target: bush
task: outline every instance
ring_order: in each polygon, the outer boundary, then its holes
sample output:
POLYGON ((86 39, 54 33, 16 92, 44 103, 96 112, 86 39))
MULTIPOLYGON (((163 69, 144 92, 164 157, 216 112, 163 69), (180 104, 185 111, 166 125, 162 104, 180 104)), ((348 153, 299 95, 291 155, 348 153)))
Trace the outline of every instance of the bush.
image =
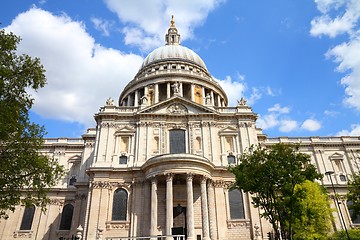
MULTIPOLYGON (((357 228, 353 229, 348 229, 348 233, 351 240, 360 240, 360 228, 357 228)), ((339 240, 348 239, 345 231, 337 231, 328 239, 333 240, 339 240)))

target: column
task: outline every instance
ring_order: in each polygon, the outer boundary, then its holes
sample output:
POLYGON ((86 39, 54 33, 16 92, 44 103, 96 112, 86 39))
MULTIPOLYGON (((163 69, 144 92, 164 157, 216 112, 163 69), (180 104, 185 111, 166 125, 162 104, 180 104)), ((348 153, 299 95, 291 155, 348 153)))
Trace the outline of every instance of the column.
POLYGON ((194 216, 193 197, 193 175, 191 174, 187 174, 186 178, 187 192, 187 210, 186 208, 187 215, 187 240, 195 240, 194 220, 194 216))
POLYGON ((171 91, 170 86, 171 88, 170 83, 169 81, 167 84, 167 98, 170 98, 171 96, 171 91))
POLYGON ((214 106, 215 105, 214 98, 214 92, 212 91, 210 92, 211 100, 211 105, 214 106))
POLYGON ((218 106, 221 107, 221 102, 220 95, 217 95, 218 106))
POLYGON ((210 234, 211 239, 213 240, 217 239, 217 232, 216 215, 215 196, 214 188, 213 183, 212 181, 208 181, 207 188, 208 186, 208 198, 209 216, 210 234))
POLYGON ((207 179, 206 177, 202 177, 201 182, 201 200, 202 218, 202 224, 203 240, 210 240, 209 235, 209 224, 208 211, 207 192, 206 185, 207 179))
MULTIPOLYGON (((153 177, 151 180, 151 209, 150 228, 150 235, 152 236, 156 236, 157 234, 157 214, 158 210, 157 205, 157 181, 156 177, 153 177)), ((154 239, 156 239, 155 237, 154 239)))
POLYGON ((138 107, 139 100, 138 91, 137 89, 135 92, 134 106, 137 107, 138 107))
POLYGON ((180 82, 179 90, 181 98, 182 96, 183 98, 183 84, 184 83, 180 82))
POLYGON ((128 96, 128 99, 127 106, 131 106, 132 102, 132 94, 131 92, 128 96))
POLYGON ((205 89, 206 88, 202 87, 202 104, 205 104, 204 98, 206 97, 205 93, 205 89))
MULTIPOLYGON (((172 234, 173 220, 173 179, 173 175, 171 174, 167 174, 166 177, 166 230, 165 234, 168 235, 168 236, 172 234)), ((166 240, 170 240, 173 238, 171 237, 166 237, 166 240)))
POLYGON ((191 84, 191 101, 195 102, 195 91, 194 84, 191 84))
POLYGON ((159 102, 159 84, 155 84, 154 91, 154 104, 155 104, 159 102))

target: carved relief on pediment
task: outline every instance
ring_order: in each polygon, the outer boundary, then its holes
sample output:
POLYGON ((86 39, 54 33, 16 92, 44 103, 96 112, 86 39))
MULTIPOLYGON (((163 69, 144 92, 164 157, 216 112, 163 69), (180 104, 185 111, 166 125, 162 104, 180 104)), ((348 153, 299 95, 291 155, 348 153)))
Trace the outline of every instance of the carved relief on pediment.
POLYGON ((184 114, 188 113, 188 109, 183 105, 181 104, 176 103, 172 104, 168 107, 166 111, 171 114, 184 114))

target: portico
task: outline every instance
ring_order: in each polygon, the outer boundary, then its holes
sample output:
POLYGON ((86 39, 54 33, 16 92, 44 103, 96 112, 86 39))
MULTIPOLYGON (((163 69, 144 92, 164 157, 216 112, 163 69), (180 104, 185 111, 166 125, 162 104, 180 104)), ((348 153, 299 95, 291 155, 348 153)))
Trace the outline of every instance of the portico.
POLYGON ((150 235, 154 236, 158 235, 158 216, 161 212, 165 212, 165 235, 171 235, 174 224, 174 212, 178 206, 182 209, 186 209, 185 216, 185 223, 182 227, 186 228, 187 239, 192 240, 196 239, 195 228, 195 214, 199 215, 200 213, 195 213, 194 206, 194 187, 201 190, 199 195, 200 201, 201 220, 202 239, 206 240, 210 240, 210 225, 215 226, 209 222, 214 222, 215 215, 209 213, 209 207, 213 207, 214 200, 208 202, 208 198, 214 198, 214 193, 212 181, 210 177, 210 172, 213 168, 212 164, 204 158, 199 156, 188 154, 168 154, 153 158, 148 160, 144 167, 147 177, 150 182, 151 201, 150 208, 150 235), (159 197, 160 193, 158 189, 159 185, 165 186, 165 209, 159 209, 159 197), (186 165, 188 169, 181 169, 186 165), (184 161, 188 162, 185 165, 184 161))

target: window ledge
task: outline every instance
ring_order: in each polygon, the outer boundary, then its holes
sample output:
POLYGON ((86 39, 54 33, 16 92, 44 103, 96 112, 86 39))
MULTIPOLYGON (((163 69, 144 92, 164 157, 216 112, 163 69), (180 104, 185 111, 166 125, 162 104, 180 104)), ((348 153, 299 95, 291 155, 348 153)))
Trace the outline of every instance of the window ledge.
POLYGON ((33 231, 31 230, 16 230, 18 231, 14 231, 14 233, 13 237, 16 238, 32 238, 33 231))
POLYGON ((227 223, 227 227, 228 229, 237 228, 245 228, 250 229, 251 225, 250 220, 248 219, 234 219, 232 220, 228 220, 227 223))
POLYGON ((128 221, 107 221, 106 224, 106 230, 128 230, 130 225, 130 222, 128 221))

